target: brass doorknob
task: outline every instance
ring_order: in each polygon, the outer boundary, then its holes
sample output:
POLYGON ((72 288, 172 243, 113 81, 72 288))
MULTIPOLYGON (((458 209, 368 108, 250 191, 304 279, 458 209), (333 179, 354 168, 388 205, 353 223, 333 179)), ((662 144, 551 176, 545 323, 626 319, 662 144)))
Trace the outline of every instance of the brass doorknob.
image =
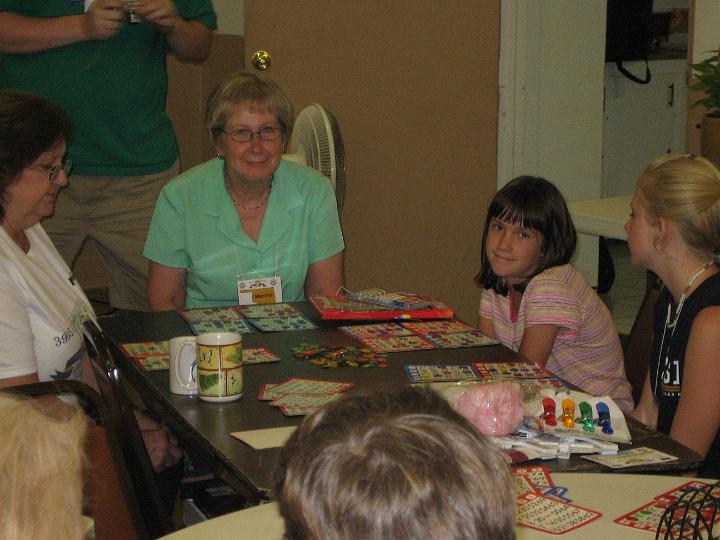
POLYGON ((252 59, 252 64, 256 70, 261 71, 265 71, 270 68, 272 61, 269 52, 262 50, 254 52, 252 59))

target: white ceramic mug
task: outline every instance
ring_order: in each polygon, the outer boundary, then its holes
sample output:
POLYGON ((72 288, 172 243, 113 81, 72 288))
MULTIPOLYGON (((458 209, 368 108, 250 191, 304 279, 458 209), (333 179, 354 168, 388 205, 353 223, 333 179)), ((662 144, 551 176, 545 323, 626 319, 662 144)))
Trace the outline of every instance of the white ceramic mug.
POLYGON ((243 381, 242 356, 242 338, 240 334, 229 332, 214 332, 201 334, 196 337, 197 379, 198 396, 202 400, 213 402, 222 402, 233 401, 242 397, 243 381))
POLYGON ((197 372, 196 349, 196 340, 195 336, 181 336, 170 339, 168 344, 169 352, 169 366, 170 388, 171 392, 177 394, 197 394, 197 372))

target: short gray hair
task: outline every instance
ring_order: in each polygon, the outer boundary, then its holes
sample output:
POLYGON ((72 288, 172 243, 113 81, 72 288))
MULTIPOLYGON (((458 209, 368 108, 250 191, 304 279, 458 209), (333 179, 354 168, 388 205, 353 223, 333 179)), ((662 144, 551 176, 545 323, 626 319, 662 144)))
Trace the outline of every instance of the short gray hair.
POLYGON ((287 97, 276 82, 267 78, 260 78, 255 73, 237 72, 221 83, 212 91, 207 100, 205 117, 206 127, 215 143, 223 131, 234 106, 246 104, 252 109, 258 109, 269 113, 275 116, 280 126, 283 144, 287 143, 290 134, 293 116, 292 107, 287 97))

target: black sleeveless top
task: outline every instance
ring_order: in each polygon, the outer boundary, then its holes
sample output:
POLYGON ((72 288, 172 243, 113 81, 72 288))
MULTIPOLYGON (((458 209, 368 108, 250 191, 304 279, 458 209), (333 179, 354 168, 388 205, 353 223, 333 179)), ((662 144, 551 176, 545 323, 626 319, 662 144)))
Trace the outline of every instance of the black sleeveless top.
MULTIPOLYGON (((707 279, 686 299, 675 329, 666 327, 668 307, 672 305, 670 319, 671 323, 674 315, 674 304, 671 294, 666 288, 662 290, 654 309, 652 354, 649 373, 651 389, 659 407, 657 430, 669 435, 682 391, 682 381, 686 348, 693 322, 697 314, 706 307, 720 305, 720 271, 707 279)), ((715 436, 699 474, 711 478, 720 478, 720 431, 715 436)), ((716 361, 720 362, 720 351, 716 361)))

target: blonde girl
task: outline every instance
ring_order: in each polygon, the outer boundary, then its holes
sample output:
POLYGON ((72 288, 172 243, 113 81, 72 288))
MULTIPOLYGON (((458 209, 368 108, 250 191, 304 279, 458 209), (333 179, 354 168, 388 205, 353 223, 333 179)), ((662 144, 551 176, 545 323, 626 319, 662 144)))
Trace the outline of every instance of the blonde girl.
POLYGON ((720 172, 706 159, 690 156, 665 156, 650 164, 638 180, 632 201, 630 218, 625 226, 633 263, 643 266, 659 275, 664 287, 654 309, 652 356, 641 399, 633 414, 637 419, 693 449, 706 458, 700 472, 702 476, 720 478, 720 392, 720 275, 716 261, 720 245, 720 172))

